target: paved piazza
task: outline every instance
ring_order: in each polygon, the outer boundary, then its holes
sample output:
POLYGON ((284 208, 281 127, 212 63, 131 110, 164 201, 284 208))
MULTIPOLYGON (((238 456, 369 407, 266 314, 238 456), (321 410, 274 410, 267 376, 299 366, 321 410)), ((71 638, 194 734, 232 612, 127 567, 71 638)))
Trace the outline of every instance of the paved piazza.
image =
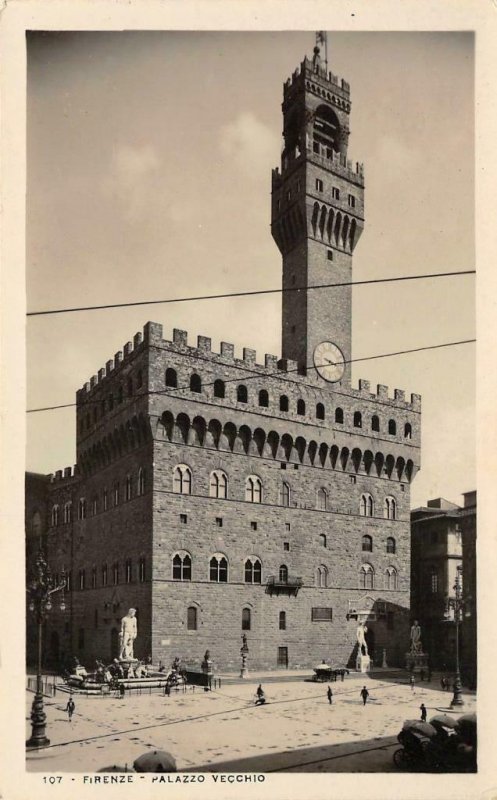
MULTIPOLYGON (((250 682, 223 684, 221 689, 206 693, 200 687, 172 693, 169 698, 157 693, 125 697, 87 697, 75 695, 76 712, 70 724, 64 711, 69 694, 62 693, 46 701, 47 731, 52 745, 27 755, 27 771, 58 772, 94 772, 109 765, 131 766, 135 758, 149 749, 167 750, 175 756, 179 771, 262 772, 374 772, 393 771, 392 754, 397 745, 396 736, 406 718, 419 718, 419 705, 424 702, 428 710, 428 718, 449 705, 452 693, 440 691, 438 676, 434 676, 432 683, 417 685, 413 693, 404 676, 369 679, 354 675, 331 685, 334 693, 333 706, 329 705, 326 693, 329 684, 306 682, 303 675, 285 675, 295 679, 282 681, 273 675, 251 676, 250 682), (256 681, 261 679, 269 703, 262 707, 254 707, 256 681), (364 708, 359 693, 365 683, 370 693, 370 700, 364 708)), ((463 713, 475 710, 475 696, 466 693, 463 713)), ((30 733, 29 715, 33 694, 27 692, 26 733, 30 733)))

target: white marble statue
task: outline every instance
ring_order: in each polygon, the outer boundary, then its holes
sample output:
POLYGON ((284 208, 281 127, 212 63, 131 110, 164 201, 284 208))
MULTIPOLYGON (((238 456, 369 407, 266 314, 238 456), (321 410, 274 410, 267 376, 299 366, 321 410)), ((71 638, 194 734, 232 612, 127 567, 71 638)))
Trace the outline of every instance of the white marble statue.
POLYGON ((363 623, 359 623, 357 629, 356 633, 359 650, 359 654, 368 655, 368 648, 365 636, 367 629, 366 625, 363 623))
POLYGON ((133 646, 134 648, 134 641, 137 636, 137 628, 136 609, 130 608, 127 615, 123 617, 121 621, 120 644, 120 651, 119 658, 122 660, 129 660, 134 659, 133 646))

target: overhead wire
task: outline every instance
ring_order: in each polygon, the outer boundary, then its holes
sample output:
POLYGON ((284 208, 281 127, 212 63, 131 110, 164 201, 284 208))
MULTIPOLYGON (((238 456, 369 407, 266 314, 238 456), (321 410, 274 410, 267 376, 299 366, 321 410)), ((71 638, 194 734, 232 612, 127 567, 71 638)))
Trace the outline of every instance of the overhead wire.
POLYGON ((296 292, 323 289, 397 282, 475 274, 476 270, 468 270, 400 276, 385 278, 368 279, 360 281, 352 281, 312 285, 296 286, 273 289, 265 289, 183 297, 136 301, 108 304, 81 306, 32 311, 27 312, 26 317, 32 317, 111 309, 125 308, 141 306, 190 302, 224 299, 296 292))

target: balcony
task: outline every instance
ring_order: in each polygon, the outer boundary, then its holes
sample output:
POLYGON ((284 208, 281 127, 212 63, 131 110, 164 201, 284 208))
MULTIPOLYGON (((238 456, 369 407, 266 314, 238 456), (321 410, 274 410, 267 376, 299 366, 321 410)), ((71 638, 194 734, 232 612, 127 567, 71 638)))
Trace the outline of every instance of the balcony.
POLYGON ((291 595, 297 596, 299 590, 303 585, 303 581, 301 577, 289 575, 283 576, 284 575, 274 576, 275 575, 267 577, 266 588, 266 593, 271 595, 285 593, 291 595))

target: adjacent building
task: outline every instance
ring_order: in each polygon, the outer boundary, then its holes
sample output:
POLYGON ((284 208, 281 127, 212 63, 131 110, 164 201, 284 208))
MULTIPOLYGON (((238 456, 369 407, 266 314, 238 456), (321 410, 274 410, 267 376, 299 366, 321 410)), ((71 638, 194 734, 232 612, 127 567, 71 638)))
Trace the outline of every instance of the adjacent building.
POLYGON ((282 255, 283 312, 282 357, 266 354, 261 362, 247 346, 240 359, 227 341, 215 353, 206 335, 189 344, 186 330, 175 330, 168 340, 160 324, 149 322, 77 394, 77 466, 49 476, 28 475, 26 523, 31 552, 37 539, 42 542, 56 579, 64 570, 69 576, 65 613, 55 611, 46 624, 46 650, 55 662, 73 652, 84 662, 117 656, 120 620, 130 607, 137 608, 138 632, 135 654, 169 663, 176 655, 199 664, 207 648, 218 668, 239 668, 242 633, 248 638, 249 667, 268 668, 311 665, 326 657, 340 665, 355 662, 357 620, 367 621, 369 650, 378 664, 385 648, 389 663, 402 665, 409 638, 410 570, 410 486, 420 466, 420 397, 362 381, 351 387, 351 285, 332 290, 312 288, 329 282, 351 284, 353 254, 364 225, 364 168, 348 160, 350 86, 322 67, 318 48, 312 60, 306 58, 283 87, 284 150, 272 177, 272 235, 282 255))
POLYGON ((441 498, 428 501, 426 506, 414 509, 411 513, 411 606, 412 616, 418 619, 422 629, 423 648, 429 655, 432 668, 450 671, 455 669, 456 635, 452 604, 455 594, 455 586, 458 570, 462 579, 461 586, 464 605, 461 614, 460 642, 461 670, 463 681, 469 685, 476 685, 476 491, 464 493, 464 507, 457 505, 441 498))

